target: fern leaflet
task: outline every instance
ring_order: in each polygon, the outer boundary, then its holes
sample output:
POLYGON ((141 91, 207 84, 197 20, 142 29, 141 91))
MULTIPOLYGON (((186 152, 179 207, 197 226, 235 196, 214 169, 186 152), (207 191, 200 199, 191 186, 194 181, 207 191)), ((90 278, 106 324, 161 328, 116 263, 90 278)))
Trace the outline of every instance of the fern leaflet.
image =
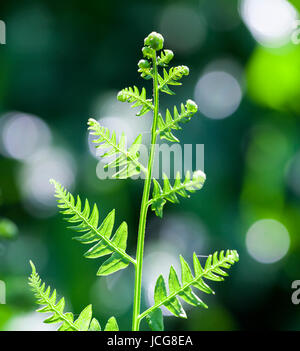
POLYGON ((160 57, 156 58, 158 59, 158 65, 163 66, 161 67, 166 67, 173 58, 174 56, 174 54, 172 50, 171 50, 166 49, 161 51, 160 57))
POLYGON ((113 177, 121 179, 125 179, 134 175, 139 174, 142 170, 146 175, 147 169, 138 161, 139 155, 139 149, 141 144, 142 138, 141 134, 139 135, 128 150, 125 148, 126 142, 126 138, 124 134, 122 134, 119 143, 117 143, 115 131, 110 135, 108 128, 103 127, 95 120, 90 118, 88 122, 90 134, 97 137, 93 142, 99 144, 95 147, 99 149, 104 149, 108 150, 100 157, 106 158, 104 157, 115 156, 115 159, 104 167, 119 168, 119 171, 114 174, 113 177))
MULTIPOLYGON (((29 278, 29 284, 34 292, 34 294, 37 299, 37 304, 44 306, 36 311, 43 313, 52 313, 52 315, 45 320, 44 323, 62 323, 58 329, 60 331, 100 331, 101 329, 100 325, 97 319, 92 317, 92 305, 88 305, 80 314, 78 318, 75 320, 72 312, 64 312, 65 304, 65 299, 62 297, 57 303, 57 294, 55 289, 51 292, 50 286, 46 287, 46 284, 41 279, 36 271, 34 264, 30 261, 32 272, 29 278)), ((114 317, 111 317, 106 324, 105 330, 112 330, 116 331, 119 330, 117 323, 114 317)))
POLYGON ((179 142, 179 140, 172 134, 171 130, 173 129, 177 130, 181 129, 178 123, 187 123, 197 111, 198 107, 196 103, 190 99, 186 101, 186 105, 181 104, 181 112, 179 113, 175 105, 173 114, 175 118, 173 118, 168 108, 166 111, 165 122, 161 114, 159 114, 157 128, 158 126, 157 134, 159 134, 161 139, 165 139, 172 142, 179 142))
POLYGON ((177 66, 175 67, 171 67, 168 73, 166 69, 163 69, 163 76, 162 78, 159 74, 158 76, 159 86, 159 90, 168 94, 172 95, 176 94, 167 86, 170 85, 182 85, 182 83, 178 82, 184 75, 188 75, 189 73, 189 68, 186 66, 177 66))
MULTIPOLYGON (((119 101, 133 103, 132 107, 137 107, 142 106, 141 110, 135 115, 140 116, 141 116, 152 110, 154 110, 154 107, 152 103, 152 99, 147 99, 146 96, 146 92, 145 88, 142 88, 141 93, 140 93, 138 88, 135 85, 132 89, 132 87, 126 88, 123 89, 119 92, 117 97, 119 101)), ((141 71, 144 72, 144 69, 141 71)))
POLYGON ((111 237, 115 219, 115 210, 111 211, 99 226, 99 212, 96 204, 95 203, 92 212, 90 210, 90 206, 88 200, 86 200, 83 209, 81 205, 81 200, 79 196, 77 196, 77 203, 73 196, 57 182, 54 180, 49 181, 55 186, 56 193, 55 195, 58 199, 58 206, 61 210, 61 213, 67 216, 66 220, 73 224, 70 228, 78 232, 85 232, 85 234, 74 238, 83 244, 97 243, 83 255, 86 256, 84 257, 93 259, 112 254, 100 267, 96 275, 108 275, 127 267, 130 262, 135 265, 135 260, 125 252, 127 243, 127 225, 125 221, 121 224, 112 238, 111 237))
POLYGON ((169 289, 169 293, 167 293, 166 284, 162 275, 160 275, 156 282, 154 294, 155 305, 144 312, 138 317, 141 319, 157 310, 159 307, 164 306, 173 314, 177 317, 186 318, 186 314, 180 302, 177 297, 178 296, 191 305, 207 308, 207 305, 192 291, 191 287, 194 287, 207 294, 214 293, 212 289, 204 282, 203 278, 214 281, 224 281, 223 276, 229 275, 221 268, 230 268, 233 264, 239 260, 238 253, 234 250, 227 250, 225 254, 223 250, 220 253, 216 252, 207 258, 204 268, 201 265, 195 253, 193 254, 194 277, 189 266, 182 256, 180 256, 181 270, 181 278, 182 282, 180 283, 175 269, 171 266, 168 279, 169 289))
POLYGON ((153 181, 153 189, 152 198, 149 202, 149 206, 151 203, 151 209, 155 212, 157 216, 162 217, 163 213, 163 207, 167 201, 174 203, 179 203, 177 195, 179 195, 185 198, 189 197, 187 191, 191 193, 201 189, 206 179, 205 174, 199 170, 194 172, 191 179, 189 170, 186 174, 185 178, 183 182, 181 182, 181 177, 179 171, 177 174, 175 179, 174 186, 172 187, 169 180, 165 174, 163 174, 164 184, 162 189, 160 185, 155 178, 153 181))

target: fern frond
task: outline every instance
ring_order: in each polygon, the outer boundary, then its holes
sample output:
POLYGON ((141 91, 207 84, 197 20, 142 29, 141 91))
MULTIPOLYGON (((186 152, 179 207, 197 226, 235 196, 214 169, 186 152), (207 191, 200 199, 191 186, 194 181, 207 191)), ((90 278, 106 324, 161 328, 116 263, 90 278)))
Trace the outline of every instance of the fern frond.
POLYGON ((214 293, 212 289, 205 283, 203 279, 215 281, 224 281, 223 277, 229 275, 222 269, 224 268, 228 269, 236 262, 240 259, 236 250, 227 250, 225 254, 223 250, 220 253, 216 252, 207 258, 204 268, 202 267, 196 254, 193 254, 194 277, 189 266, 182 256, 180 256, 181 268, 181 284, 172 265, 170 269, 168 282, 169 288, 169 292, 168 294, 165 281, 162 275, 159 276, 156 283, 154 294, 155 305, 144 312, 138 317, 141 319, 158 309, 159 307, 164 306, 173 314, 177 317, 186 318, 186 314, 178 298, 179 297, 189 304, 195 306, 207 308, 207 305, 192 291, 191 287, 197 288, 199 290, 208 294, 214 293))
MULTIPOLYGON (((125 88, 120 91, 117 96, 118 101, 133 103, 132 107, 137 107, 142 106, 141 110, 137 113, 137 116, 141 116, 145 114, 151 110, 154 110, 154 107, 152 103, 152 99, 147 99, 146 95, 146 91, 143 87, 140 93, 139 90, 135 85, 132 89, 132 87, 125 88)), ((149 73, 150 75, 150 70, 149 73)))
POLYGON ((167 201, 174 203, 180 203, 177 196, 179 195, 187 199, 190 196, 187 191, 191 193, 201 189, 206 179, 206 175, 201 171, 199 170, 194 172, 191 179, 190 171, 186 172, 185 178, 183 182, 181 182, 181 177, 179 172, 177 173, 173 187, 171 185, 169 180, 165 174, 163 174, 163 190, 157 180, 153 178, 153 189, 152 198, 149 202, 149 206, 151 203, 151 209, 155 212, 157 216, 162 217, 163 213, 163 207, 167 201))
POLYGON ((131 146, 127 151, 126 146, 126 138, 124 134, 122 134, 119 143, 117 143, 115 131, 110 135, 109 129, 102 126, 94 119, 90 118, 88 122, 90 134, 97 137, 93 142, 98 144, 95 148, 102 149, 108 149, 101 157, 106 158, 104 157, 115 156, 116 158, 105 166, 107 169, 108 167, 115 168, 119 168, 119 171, 114 174, 113 177, 121 179, 125 179, 134 175, 139 174, 142 170, 146 175, 147 169, 138 161, 139 157, 139 150, 141 145, 142 137, 140 133, 131 146))
POLYGON ((163 76, 162 78, 159 74, 158 76, 159 84, 159 90, 168 94, 172 95, 176 94, 167 86, 170 85, 182 85, 182 83, 178 82, 184 75, 188 75, 189 73, 189 68, 186 66, 177 66, 175 67, 171 67, 168 73, 166 69, 163 70, 163 76))
POLYGON ((65 299, 62 297, 57 303, 56 290, 51 291, 50 286, 46 287, 45 282, 44 284, 36 271, 34 264, 30 261, 32 272, 29 278, 29 284, 34 292, 34 294, 37 299, 37 304, 44 306, 38 310, 38 312, 47 313, 52 313, 52 315, 43 322, 46 323, 61 323, 61 324, 58 330, 61 331, 85 331, 89 330, 90 325, 92 317, 92 307, 93 306, 89 305, 82 311, 77 320, 74 320, 73 314, 69 312, 64 312, 65 304, 65 299))
POLYGON ((172 133, 172 129, 180 130, 179 122, 182 123, 187 123, 197 111, 198 107, 196 103, 189 99, 184 106, 183 102, 181 105, 181 109, 180 114, 177 109, 175 105, 174 107, 173 118, 168 108, 166 111, 165 121, 160 113, 158 119, 157 128, 158 126, 157 134, 159 134, 161 139, 165 139, 172 142, 180 142, 172 133))
MULTIPOLYGON (((28 283, 33 291, 39 305, 44 306, 36 311, 43 313, 52 313, 52 315, 45 320, 44 323, 54 323, 56 324, 61 323, 61 324, 57 331, 101 331, 101 327, 100 324, 96 318, 92 318, 92 305, 88 305, 80 314, 78 318, 75 320, 72 312, 64 312, 65 304, 65 299, 61 298, 57 303, 57 294, 55 288, 51 293, 51 287, 46 285, 41 279, 32 261, 30 261, 32 272, 28 279, 28 283)), ((118 331, 119 329, 115 317, 111 317, 108 321, 104 330, 105 331, 118 331)))
POLYGON ((167 50, 162 50, 160 56, 157 58, 158 64, 159 65, 163 67, 166 67, 173 58, 174 56, 174 54, 172 50, 169 50, 165 49, 167 50))
MULTIPOLYGON (((138 68, 139 66, 138 72, 140 72, 142 78, 148 80, 152 78, 153 78, 153 67, 152 67, 150 62, 147 60, 146 60, 143 59, 138 62, 138 68)), ((120 97, 122 102, 125 102, 124 101, 123 97, 120 97)), ((146 93, 144 97, 146 98, 146 93)), ((153 100, 148 100, 151 101, 153 100)))
POLYGON ((85 200, 85 205, 81 206, 81 199, 77 195, 77 203, 72 195, 60 184, 53 179, 49 181, 55 186, 56 193, 55 195, 58 199, 58 206, 62 214, 66 215, 66 220, 72 224, 70 228, 78 232, 85 232, 82 235, 74 238, 83 244, 97 243, 83 255, 86 257, 93 259, 108 255, 112 255, 99 268, 97 275, 108 275, 125 268, 131 263, 136 264, 135 260, 126 253, 127 239, 128 232, 127 227, 127 223, 123 222, 118 228, 112 238, 111 237, 115 219, 115 210, 112 210, 103 221, 100 225, 99 222, 99 212, 95 203, 91 212, 88 200, 85 200))

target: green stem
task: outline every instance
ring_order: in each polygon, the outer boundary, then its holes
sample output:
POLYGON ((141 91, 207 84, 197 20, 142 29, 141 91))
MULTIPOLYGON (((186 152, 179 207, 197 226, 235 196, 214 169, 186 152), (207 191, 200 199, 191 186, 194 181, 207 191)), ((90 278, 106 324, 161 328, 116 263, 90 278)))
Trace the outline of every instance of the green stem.
POLYGON ((147 173, 145 181, 141 206, 137 245, 136 264, 135 278, 134 299, 133 313, 132 330, 137 332, 139 329, 140 320, 138 317, 140 313, 141 298, 142 276, 143 257, 144 251, 144 247, 145 231, 148 207, 148 203, 149 197, 152 178, 152 170, 155 150, 157 122, 159 109, 159 99, 158 78, 157 65, 156 52, 153 58, 153 68, 154 72, 153 79, 153 87, 154 109, 153 121, 152 125, 151 136, 151 141, 149 157, 147 169, 147 173))

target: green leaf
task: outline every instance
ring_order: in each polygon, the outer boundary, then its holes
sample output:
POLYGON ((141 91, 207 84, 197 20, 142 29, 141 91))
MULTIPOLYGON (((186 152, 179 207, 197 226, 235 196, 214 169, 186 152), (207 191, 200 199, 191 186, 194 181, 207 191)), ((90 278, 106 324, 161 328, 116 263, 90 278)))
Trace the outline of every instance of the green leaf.
POLYGON ((168 108, 166 111, 165 121, 160 113, 158 119, 157 128, 158 126, 157 134, 159 134, 161 139, 165 139, 172 142, 180 142, 172 133, 172 129, 177 130, 181 129, 179 123, 187 123, 197 111, 198 107, 196 103, 191 100, 187 100, 186 104, 181 103, 181 109, 180 114, 177 109, 174 105, 173 118, 168 108))
POLYGON ((176 297, 171 298, 166 301, 167 297, 167 292, 165 283, 164 279, 162 275, 160 275, 156 282, 154 296, 155 305, 162 305, 165 300, 166 302, 165 306, 176 316, 185 318, 186 316, 180 303, 176 297))
POLYGON ((127 267, 130 262, 135 264, 135 260, 126 253, 127 239, 128 233, 127 224, 124 222, 120 225, 113 237, 111 238, 115 220, 115 210, 112 210, 106 217, 100 225, 99 220, 99 212, 96 203, 93 207, 92 213, 90 210, 90 206, 87 199, 83 208, 81 204, 82 202, 78 195, 76 203, 73 195, 57 182, 51 179, 51 183, 54 184, 56 192, 55 196, 58 198, 58 206, 62 214, 66 216, 66 220, 72 224, 71 229, 81 233, 81 235, 74 238, 83 244, 87 244, 96 243, 83 255, 87 258, 95 259, 104 256, 112 254, 110 258, 103 263, 97 274, 100 275, 107 275, 127 267))
POLYGON ((193 292, 191 288, 194 287, 208 294, 213 292, 203 280, 204 278, 210 280, 217 281, 221 281, 226 273, 220 268, 230 268, 233 264, 239 260, 238 253, 234 250, 227 250, 225 254, 223 250, 220 253, 216 252, 207 258, 204 268, 201 265, 196 254, 193 254, 194 276, 188 264, 181 255, 180 257, 181 267, 181 284, 174 268, 171 266, 168 280, 169 288, 169 293, 167 293, 166 285, 162 275, 159 276, 156 283, 154 294, 155 305, 150 308, 142 314, 142 317, 150 315, 149 319, 158 308, 164 306, 177 317, 186 317, 185 313, 179 301, 176 297, 177 295, 190 305, 207 308, 207 305, 193 292))
POLYGON ((156 282, 154 296, 155 304, 158 304, 166 298, 167 294, 166 288, 163 276, 161 275, 160 275, 156 282))
POLYGON ((75 322, 75 324, 80 331, 87 331, 89 328, 91 322, 92 316, 92 305, 88 305, 80 314, 78 318, 75 322))
POLYGON ((162 78, 159 74, 158 76, 159 84, 159 88, 161 91, 171 95, 172 95, 176 94, 167 86, 170 85, 180 85, 183 83, 178 82, 184 75, 188 75, 189 73, 189 68, 186 66, 178 66, 174 67, 171 67, 168 73, 165 68, 163 71, 163 76, 162 78))
POLYGON ((28 283, 33 291, 39 305, 44 306, 38 310, 38 312, 45 313, 51 313, 51 316, 46 319, 43 323, 62 323, 58 329, 60 331, 81 331, 89 330, 89 328, 95 326, 95 321, 92 321, 93 325, 90 326, 90 322, 92 317, 92 306, 88 305, 80 314, 77 320, 75 321, 72 313, 68 312, 64 312, 65 304, 64 298, 61 298, 57 303, 56 290, 54 290, 51 294, 51 290, 50 286, 46 287, 46 285, 41 279, 36 271, 34 264, 30 261, 32 272, 28 280, 28 283))
POLYGON ((141 145, 142 139, 141 134, 137 137, 131 146, 127 151, 126 146, 126 137, 123 132, 118 143, 116 140, 116 136, 115 131, 110 135, 108 128, 103 127, 94 119, 90 118, 88 121, 89 129, 91 135, 97 137, 92 141, 97 144, 96 149, 104 149, 107 151, 100 157, 104 158, 114 156, 114 158, 111 162, 107 163, 105 167, 115 168, 120 169, 112 176, 120 179, 125 179, 134 175, 138 174, 142 171, 147 174, 147 171, 143 165, 138 161, 139 157, 139 150, 141 145))
POLYGON ((168 50, 166 49, 161 51, 160 57, 157 58, 158 62, 158 66, 159 65, 163 67, 166 67, 173 58, 174 56, 174 52, 173 54, 172 50, 168 50))
POLYGON ((101 327, 97 319, 95 318, 93 318, 90 325, 89 330, 90 331, 101 331, 101 327))
POLYGON ((174 203, 180 203, 177 196, 180 195, 181 197, 188 198, 189 196, 187 192, 192 193, 202 188, 206 178, 205 174, 199 170, 194 172, 191 179, 190 172, 187 172, 184 180, 182 183, 181 180, 180 173, 178 172, 175 179, 174 186, 172 187, 166 175, 163 174, 164 183, 163 190, 159 183, 153 178, 153 188, 152 199, 150 200, 151 208, 155 212, 157 216, 162 217, 163 213, 163 208, 167 200, 168 201, 174 203))
MULTIPOLYGON (((119 101, 133 103, 132 107, 136 107, 143 106, 137 114, 137 116, 141 116, 152 110, 154 110, 154 107, 152 103, 152 99, 147 99, 146 96, 146 92, 145 88, 142 88, 141 94, 138 89, 135 85, 134 88, 130 87, 123 89, 119 92, 117 97, 119 101)), ((149 70, 148 74, 151 74, 149 70)))
MULTIPOLYGON (((194 279, 191 270, 189 266, 182 256, 180 256, 181 268, 181 274, 182 282, 183 286, 187 286, 183 291, 178 294, 184 301, 191 305, 196 306, 201 306, 207 309, 207 305, 202 302, 202 300, 197 297, 193 292, 190 286, 188 285, 192 284, 192 282, 194 279)), ((178 288, 180 289, 180 284, 178 288)))
MULTIPOLYGON (((138 62, 138 68, 139 66, 138 72, 142 73, 141 74, 141 77, 147 80, 151 79, 153 76, 153 67, 152 69, 150 62, 147 60, 143 60, 143 59, 138 62)), ((125 96, 125 100, 123 96, 120 97, 121 101, 128 101, 127 100, 125 96)), ((144 96, 144 102, 146 98, 146 93, 144 96)), ((148 100, 148 102, 152 102, 152 100, 148 100)), ((149 106, 146 107, 149 108, 149 106)), ((152 107, 151 108, 152 110, 152 107)))
POLYGON ((8 219, 4 218, 0 219, 0 238, 7 239, 14 239, 18 234, 18 229, 15 223, 8 219))
POLYGON ((115 317, 111 317, 108 321, 105 327, 104 331, 119 331, 119 328, 116 320, 115 317))
POLYGON ((118 253, 114 253, 113 255, 102 264, 97 273, 98 276, 106 276, 114 273, 118 271, 127 267, 129 263, 128 263, 127 259, 125 259, 120 255, 118 253))
POLYGON ((153 331, 164 331, 163 315, 161 309, 159 308, 154 311, 150 313, 146 316, 146 319, 150 327, 153 331))

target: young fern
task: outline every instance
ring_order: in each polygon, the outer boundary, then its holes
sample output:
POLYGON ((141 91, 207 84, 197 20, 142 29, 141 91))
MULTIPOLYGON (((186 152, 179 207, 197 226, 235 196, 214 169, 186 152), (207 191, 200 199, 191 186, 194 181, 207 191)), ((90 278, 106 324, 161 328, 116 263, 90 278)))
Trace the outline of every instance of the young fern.
MULTIPOLYGON (((180 255, 181 271, 181 283, 174 268, 170 268, 168 283, 168 291, 162 274, 158 277, 154 292, 154 305, 141 313, 142 272, 146 222, 148 211, 150 206, 157 216, 163 217, 163 207, 168 202, 179 203, 178 195, 185 198, 203 187, 206 177, 202 171, 196 170, 192 175, 187 171, 184 180, 178 172, 172 186, 165 173, 163 177, 163 187, 152 175, 156 141, 158 137, 173 142, 179 142, 172 131, 181 129, 180 124, 190 121, 198 108, 195 102, 190 99, 180 105, 180 112, 175 105, 172 115, 168 108, 164 118, 159 109, 159 92, 174 95, 170 87, 181 85, 180 79, 190 74, 187 66, 167 67, 174 56, 171 50, 163 49, 164 38, 159 34, 153 31, 145 40, 142 50, 144 58, 138 62, 138 71, 144 79, 153 81, 153 97, 148 99, 145 88, 139 89, 135 86, 121 90, 117 97, 119 101, 131 103, 133 107, 138 107, 137 116, 142 116, 149 112, 153 113, 150 148, 147 165, 143 165, 138 158, 143 136, 138 135, 130 147, 126 148, 126 138, 123 133, 118 142, 115 133, 102 126, 94 119, 88 119, 88 128, 98 149, 105 150, 100 157, 115 157, 104 166, 114 168, 116 172, 112 177, 124 179, 143 173, 145 177, 140 213, 137 242, 136 259, 126 254, 126 245, 128 233, 126 221, 122 223, 112 236, 116 210, 111 211, 100 223, 98 207, 94 205, 92 211, 87 199, 83 207, 79 195, 76 200, 64 187, 54 180, 50 180, 55 188, 55 195, 58 199, 58 206, 73 229, 81 234, 74 238, 83 244, 92 244, 91 248, 83 255, 87 258, 97 259, 106 256, 110 256, 100 266, 97 275, 109 275, 132 264, 135 270, 135 278, 132 323, 132 331, 139 330, 141 321, 145 318, 152 330, 163 330, 163 318, 161 307, 165 307, 177 317, 187 318, 179 298, 191 305, 207 308, 206 304, 193 292, 192 287, 208 294, 214 293, 204 280, 221 281, 227 274, 223 269, 228 269, 239 259, 236 250, 216 252, 208 257, 203 268, 194 252, 193 257, 194 275, 185 259, 180 255), (162 76, 159 72, 160 66, 163 70, 162 76), (151 185, 153 190, 150 198, 151 185)), ((39 304, 45 305, 41 312, 52 312, 53 316, 47 322, 62 323, 60 330, 101 330, 100 325, 92 316, 91 305, 85 309, 75 322, 71 313, 64 313, 64 299, 56 303, 56 293, 50 294, 50 288, 46 289, 32 265, 32 274, 28 281, 35 292, 39 304)), ((107 323, 105 330, 119 330, 113 316, 107 323)))

